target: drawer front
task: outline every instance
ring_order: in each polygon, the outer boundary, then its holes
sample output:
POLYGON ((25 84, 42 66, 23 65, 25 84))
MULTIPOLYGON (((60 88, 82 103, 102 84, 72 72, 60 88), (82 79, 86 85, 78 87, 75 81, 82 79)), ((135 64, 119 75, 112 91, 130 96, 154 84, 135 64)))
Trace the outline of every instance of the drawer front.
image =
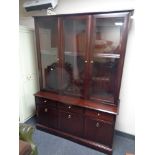
POLYGON ((93 110, 86 109, 85 111, 85 115, 87 116, 94 117, 94 118, 103 120, 107 121, 114 122, 115 118, 115 116, 113 115, 102 112, 97 111, 93 110))
POLYGON ((49 127, 53 128, 57 128, 58 126, 58 111, 57 109, 50 106, 44 105, 38 105, 37 108, 37 116, 38 120, 37 118, 39 124, 42 124, 49 127))
POLYGON ((71 105, 63 104, 59 104, 59 109, 63 110, 67 112, 81 113, 83 113, 83 108, 71 105))
POLYGON ((103 122, 103 121, 98 120, 89 118, 86 117, 85 120, 85 133, 84 135, 86 139, 94 141, 105 145, 109 147, 112 147, 113 136, 114 126, 112 124, 103 122))
POLYGON ((74 113, 64 112, 62 111, 58 114, 60 114, 60 130, 61 130, 68 133, 73 134, 77 136, 82 136, 83 134, 83 117, 74 113))
POLYGON ((57 102, 55 101, 50 100, 45 98, 39 97, 35 97, 35 100, 36 104, 40 104, 49 105, 52 107, 56 107, 57 106, 57 102))

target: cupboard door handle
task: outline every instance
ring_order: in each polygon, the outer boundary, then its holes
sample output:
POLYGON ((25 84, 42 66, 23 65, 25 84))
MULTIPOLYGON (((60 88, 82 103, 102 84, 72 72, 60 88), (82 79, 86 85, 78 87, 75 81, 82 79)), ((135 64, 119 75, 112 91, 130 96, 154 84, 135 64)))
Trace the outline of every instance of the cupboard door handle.
POLYGON ((48 101, 46 100, 42 101, 45 103, 48 101))
POLYGON ((85 60, 85 64, 86 63, 89 61, 85 60))
POLYGON ((95 62, 92 60, 89 62, 92 64, 95 62))
POLYGON ((71 106, 68 106, 68 109, 71 109, 71 106))
POLYGON ((100 126, 98 121, 96 124, 97 129, 99 126, 100 126))
POLYGON ((68 119, 72 118, 71 117, 70 113, 68 116, 68 119))
POLYGON ((49 110, 46 108, 43 110, 46 112, 49 110))
POLYGON ((57 58, 57 61, 59 61, 59 58, 57 58))

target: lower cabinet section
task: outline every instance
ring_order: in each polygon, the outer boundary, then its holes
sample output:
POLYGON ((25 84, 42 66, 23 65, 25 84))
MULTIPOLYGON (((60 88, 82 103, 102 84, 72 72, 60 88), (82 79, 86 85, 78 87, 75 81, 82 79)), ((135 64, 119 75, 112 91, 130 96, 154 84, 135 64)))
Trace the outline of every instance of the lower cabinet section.
POLYGON ((92 110, 88 108, 64 104, 50 100, 45 100, 41 98, 36 97, 37 123, 38 121, 37 127, 45 131, 49 131, 52 133, 56 133, 56 134, 74 141, 88 146, 108 154, 112 154, 112 148, 113 138, 115 119, 115 115, 109 114, 96 110, 92 110))

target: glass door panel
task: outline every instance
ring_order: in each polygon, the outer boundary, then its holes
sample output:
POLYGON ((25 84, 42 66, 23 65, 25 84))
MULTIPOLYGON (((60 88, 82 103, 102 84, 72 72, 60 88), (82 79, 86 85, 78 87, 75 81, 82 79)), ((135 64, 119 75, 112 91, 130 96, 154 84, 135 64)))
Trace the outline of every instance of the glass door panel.
POLYGON ((85 63, 87 62, 85 58, 86 58, 87 42, 87 18, 76 18, 72 17, 74 18, 66 18, 63 20, 64 44, 64 54, 63 73, 63 83, 65 84, 64 93, 65 94, 82 97, 84 92, 84 91, 85 63))
POLYGON ((121 55, 121 44, 122 34, 123 18, 95 18, 94 21, 94 26, 95 24, 94 31, 93 46, 93 50, 91 54, 91 59, 90 64, 91 62, 91 73, 90 94, 90 99, 100 101, 111 103, 113 104, 114 103, 115 89, 115 83, 117 71, 118 62, 121 55))
POLYGON ((40 45, 41 61, 42 79, 42 83, 44 91, 45 90, 51 90, 57 92, 59 89, 59 72, 60 72, 58 60, 59 60, 58 51, 58 40, 57 42, 58 36, 58 30, 57 26, 58 20, 57 18, 48 19, 47 17, 47 19, 39 20, 39 37, 40 45))

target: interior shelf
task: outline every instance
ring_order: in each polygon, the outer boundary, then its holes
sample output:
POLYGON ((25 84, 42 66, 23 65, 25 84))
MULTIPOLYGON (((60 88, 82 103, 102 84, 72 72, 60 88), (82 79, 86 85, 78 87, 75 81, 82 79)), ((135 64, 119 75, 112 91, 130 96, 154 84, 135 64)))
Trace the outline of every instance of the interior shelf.
POLYGON ((103 58, 116 58, 116 59, 120 58, 120 54, 116 54, 104 53, 97 53, 93 56, 103 58))

